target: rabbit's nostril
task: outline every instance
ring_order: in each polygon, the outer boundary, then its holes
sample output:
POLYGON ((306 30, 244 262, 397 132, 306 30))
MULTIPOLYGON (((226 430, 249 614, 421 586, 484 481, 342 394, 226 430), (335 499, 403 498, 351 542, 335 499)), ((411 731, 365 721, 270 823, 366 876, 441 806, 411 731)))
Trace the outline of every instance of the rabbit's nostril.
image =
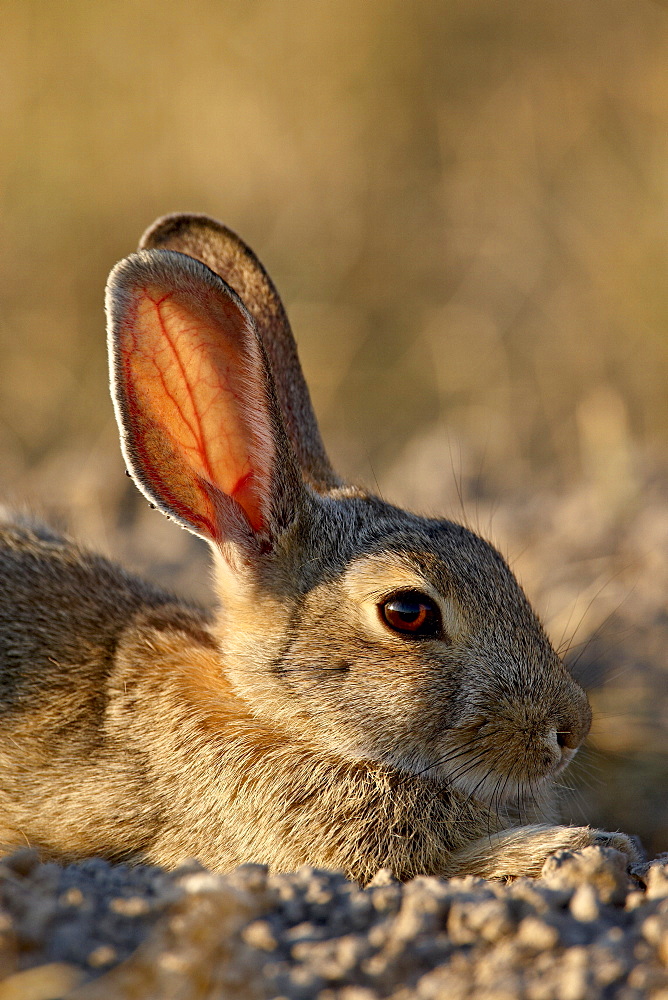
POLYGON ((561 730, 556 732, 557 743, 561 749, 576 749, 580 743, 580 737, 575 733, 570 730, 561 730))

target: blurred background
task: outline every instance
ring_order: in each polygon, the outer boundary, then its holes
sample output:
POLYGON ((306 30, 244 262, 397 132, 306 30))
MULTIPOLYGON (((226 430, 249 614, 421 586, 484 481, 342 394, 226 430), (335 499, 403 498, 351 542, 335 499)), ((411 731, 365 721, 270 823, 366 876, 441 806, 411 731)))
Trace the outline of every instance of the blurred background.
POLYGON ((263 260, 285 298, 322 428, 337 468, 396 502, 465 521, 494 541, 510 559, 555 640, 591 691, 596 717, 588 747, 567 779, 565 817, 640 834, 650 852, 668 849, 668 621, 664 599, 668 577, 668 7, 658 0, 543 0, 537 5, 492 0, 285 0, 142 0, 126 4, 103 0, 0 0, 0 473, 4 497, 47 513, 87 542, 203 602, 210 601, 204 554, 197 542, 149 509, 123 473, 107 383, 102 304, 106 274, 156 216, 176 210, 208 212, 237 230, 263 260))

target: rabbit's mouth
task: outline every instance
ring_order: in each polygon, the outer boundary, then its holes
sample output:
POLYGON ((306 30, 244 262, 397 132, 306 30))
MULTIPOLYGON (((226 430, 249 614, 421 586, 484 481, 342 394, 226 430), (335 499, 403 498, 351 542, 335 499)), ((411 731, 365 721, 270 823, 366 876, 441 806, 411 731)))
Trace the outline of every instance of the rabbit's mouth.
POLYGON ((523 808, 539 803, 551 786, 556 772, 529 779, 498 771, 492 768, 487 769, 483 767, 472 768, 466 775, 456 774, 445 777, 445 783, 455 788, 468 798, 478 801, 497 812, 523 808))
POLYGON ((564 746, 555 729, 528 740, 520 734, 504 734, 503 739, 486 731, 488 727, 480 726, 473 737, 470 732, 467 739, 452 741, 450 746, 437 762, 424 772, 432 779, 455 788, 469 798, 475 799, 497 810, 539 802, 576 754, 578 748, 564 746))

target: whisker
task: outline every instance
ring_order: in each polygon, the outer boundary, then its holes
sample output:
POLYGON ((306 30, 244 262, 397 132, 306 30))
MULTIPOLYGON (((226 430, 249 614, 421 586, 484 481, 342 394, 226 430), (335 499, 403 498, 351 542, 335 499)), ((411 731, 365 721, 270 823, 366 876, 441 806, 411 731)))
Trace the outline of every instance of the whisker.
POLYGON ((403 780, 407 781, 416 776, 421 776, 432 770, 445 764, 458 759, 468 753, 469 748, 476 745, 478 741, 476 737, 473 737, 455 751, 445 755, 421 770, 413 772, 403 780))

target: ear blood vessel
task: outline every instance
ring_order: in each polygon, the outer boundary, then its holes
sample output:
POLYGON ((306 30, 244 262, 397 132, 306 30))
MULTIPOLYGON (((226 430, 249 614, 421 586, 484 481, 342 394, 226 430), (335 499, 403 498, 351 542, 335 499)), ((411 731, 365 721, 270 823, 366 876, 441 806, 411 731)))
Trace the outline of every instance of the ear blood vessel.
POLYGON ((537 873, 556 849, 606 843, 635 858, 635 848, 625 835, 555 824, 552 785, 588 732, 591 717, 586 697, 557 656, 502 556, 484 540, 453 522, 418 517, 340 480, 326 456, 284 308, 274 286, 252 251, 230 230, 203 215, 175 215, 160 220, 143 236, 139 252, 118 263, 108 280, 107 303, 112 394, 128 471, 152 505, 211 544, 219 608, 211 617, 24 516, 6 516, 0 537, 0 847, 34 844, 45 857, 68 860, 94 855, 174 866, 189 856, 220 872, 252 860, 282 871, 306 864, 340 868, 363 883, 384 865, 404 879, 419 873, 503 877, 537 873))

